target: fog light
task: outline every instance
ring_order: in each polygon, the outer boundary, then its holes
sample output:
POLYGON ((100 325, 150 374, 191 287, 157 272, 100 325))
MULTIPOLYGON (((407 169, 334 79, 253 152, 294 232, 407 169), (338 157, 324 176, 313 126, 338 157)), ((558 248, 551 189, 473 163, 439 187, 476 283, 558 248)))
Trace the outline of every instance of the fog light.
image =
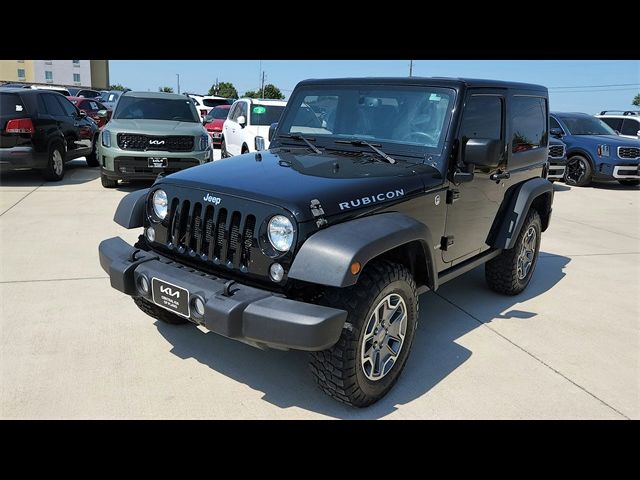
POLYGON ((195 297, 193 302, 193 306, 195 311, 199 316, 203 317, 205 313, 205 305, 203 300, 199 297, 195 297))
POLYGON ((139 279, 139 288, 146 294, 150 293, 149 292, 149 283, 146 277, 142 276, 140 276, 139 279))
POLYGON ((155 240, 155 231, 153 227, 148 227, 146 231, 146 235, 148 239, 150 242, 154 242, 155 240))
POLYGON ((279 282, 283 279, 284 275, 284 269, 281 264, 277 263, 275 263, 270 266, 270 275, 273 281, 278 282, 279 282))

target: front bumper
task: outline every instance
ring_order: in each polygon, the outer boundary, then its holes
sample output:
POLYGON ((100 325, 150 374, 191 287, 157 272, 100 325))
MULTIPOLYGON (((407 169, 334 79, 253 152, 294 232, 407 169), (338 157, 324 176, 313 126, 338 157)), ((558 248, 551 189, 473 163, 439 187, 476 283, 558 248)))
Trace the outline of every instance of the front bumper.
POLYGON ((47 152, 38 152, 31 146, 16 146, 9 148, 0 148, 0 171, 8 171, 25 168, 44 168, 47 163, 47 152))
POLYGON ((631 160, 623 162, 621 161, 617 164, 601 164, 600 169, 598 173, 602 176, 617 179, 625 179, 633 180, 640 179, 640 162, 631 160))
POLYGON ((236 283, 225 292, 226 280, 186 267, 156 253, 137 250, 119 237, 114 237, 100 242, 99 255, 101 266, 109 275, 112 287, 130 296, 144 298, 152 302, 151 294, 146 294, 138 287, 140 276, 145 276, 150 283, 153 277, 187 290, 190 298, 200 297, 205 303, 205 315, 199 318, 193 311, 189 319, 218 334, 260 347, 314 351, 325 350, 337 342, 347 317, 346 311, 289 299, 281 295, 236 283))
POLYGON ((222 142, 222 132, 220 131, 208 131, 208 133, 211 139, 213 145, 220 145, 222 142))
POLYGON ((547 179, 552 180, 561 180, 564 178, 566 167, 566 161, 559 161, 555 162, 550 160, 548 170, 547 179))

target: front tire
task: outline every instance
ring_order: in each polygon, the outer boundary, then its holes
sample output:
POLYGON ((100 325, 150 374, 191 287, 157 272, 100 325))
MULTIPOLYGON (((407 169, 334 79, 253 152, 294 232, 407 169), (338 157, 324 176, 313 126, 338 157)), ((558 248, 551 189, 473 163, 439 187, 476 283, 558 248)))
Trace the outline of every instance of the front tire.
POLYGON ((224 137, 223 136, 221 143, 221 158, 228 158, 229 156, 229 155, 226 149, 226 142, 224 137))
POLYGON ((133 297, 134 302, 138 307, 142 311, 148 315, 167 324, 177 325, 189 323, 188 319, 172 313, 167 310, 163 309, 141 297, 133 297))
POLYGON ((538 212, 533 209, 530 210, 519 234, 514 247, 505 251, 485 264, 485 276, 488 286, 496 292, 508 295, 516 295, 522 292, 530 282, 537 263, 540 245, 541 233, 541 221, 538 212))
POLYGON ((48 181, 59 181, 63 179, 65 170, 64 155, 64 150, 60 143, 55 143, 49 148, 47 165, 42 172, 44 179, 48 181))
POLYGON ((118 181, 115 179, 111 179, 105 175, 101 173, 101 183, 104 188, 116 188, 118 185, 118 181))
POLYGON ((99 163, 97 153, 97 146, 98 136, 97 134, 94 138, 92 149, 91 153, 86 157, 86 162, 89 167, 95 167, 99 166, 99 163))
POLYGON ((404 266, 386 261, 376 261, 366 266, 355 287, 326 290, 322 303, 348 311, 347 322, 337 343, 331 349, 311 353, 310 368, 320 389, 332 398, 352 406, 365 407, 375 403, 388 393, 399 378, 409 354, 418 323, 418 306, 416 284, 411 274, 404 266))
POLYGON ((583 187, 588 185, 591 183, 593 170, 591 163, 587 158, 581 155, 575 155, 567 160, 565 175, 565 183, 571 186, 583 187))
POLYGON ((636 179, 621 179, 617 181, 622 185, 627 186, 636 186, 640 185, 640 180, 636 179))

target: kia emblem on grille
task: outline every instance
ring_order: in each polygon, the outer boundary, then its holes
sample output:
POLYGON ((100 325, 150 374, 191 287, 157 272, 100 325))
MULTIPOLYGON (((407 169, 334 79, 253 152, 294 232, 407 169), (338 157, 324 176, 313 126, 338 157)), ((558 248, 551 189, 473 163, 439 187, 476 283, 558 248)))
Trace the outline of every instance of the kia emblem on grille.
POLYGON ((165 144, 165 140, 150 140, 149 143, 151 145, 163 145, 165 144))

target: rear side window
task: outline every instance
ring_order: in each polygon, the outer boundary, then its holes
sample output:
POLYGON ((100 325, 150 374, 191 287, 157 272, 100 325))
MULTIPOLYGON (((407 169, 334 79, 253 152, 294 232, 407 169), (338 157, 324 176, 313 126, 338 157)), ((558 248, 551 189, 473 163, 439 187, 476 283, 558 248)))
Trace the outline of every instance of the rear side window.
POLYGON ((61 105, 57 100, 56 96, 51 94, 44 94, 40 97, 42 97, 47 113, 54 116, 65 116, 65 113, 61 105))
POLYGON ((63 108, 65 111, 65 115, 70 116, 75 116, 77 112, 75 108, 71 102, 65 98, 61 97, 57 98, 57 99, 61 104, 63 108))
POLYGON ((622 126, 619 130, 622 135, 627 135, 634 136, 638 135, 638 131, 640 130, 640 120, 636 119, 624 119, 622 126))
POLYGON ((515 153, 523 152, 543 146, 547 147, 547 118, 548 116, 545 99, 540 97, 520 96, 514 96, 512 104, 512 129, 513 133, 512 142, 512 152, 515 153))
POLYGON ((618 118, 599 118, 613 129, 619 131, 621 131, 622 119, 618 118))
POLYGON ((0 115, 13 115, 17 114, 26 113, 26 109, 18 94, 6 93, 0 93, 0 115))
POLYGON ((502 139, 502 98, 498 96, 480 95, 473 95, 467 102, 465 107, 461 129, 461 133, 463 141, 471 138, 502 139))
POLYGON ((551 117, 549 119, 550 128, 562 129, 562 128, 559 123, 555 118, 551 117))

